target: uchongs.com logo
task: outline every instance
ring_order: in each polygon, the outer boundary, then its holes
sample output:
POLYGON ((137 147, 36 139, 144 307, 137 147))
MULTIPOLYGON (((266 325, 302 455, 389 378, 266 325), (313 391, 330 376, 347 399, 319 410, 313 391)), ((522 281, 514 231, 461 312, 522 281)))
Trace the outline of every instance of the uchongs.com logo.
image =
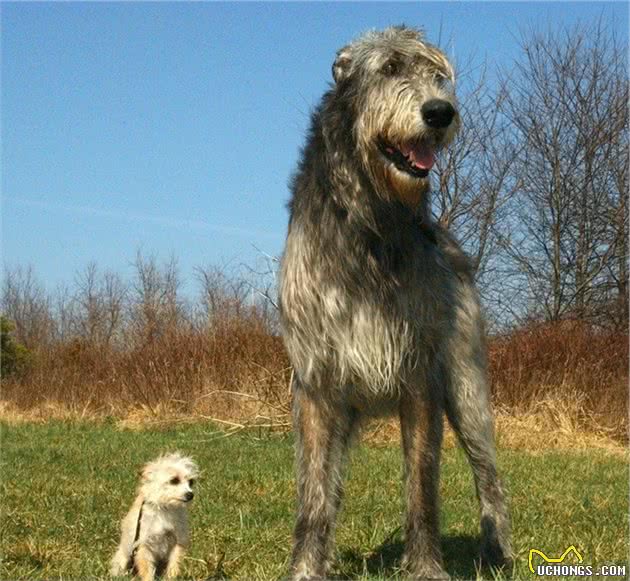
POLYGON ((573 544, 564 551, 560 557, 548 557, 543 551, 536 549, 530 549, 528 563, 530 571, 539 576, 569 576, 588 577, 592 576, 603 577, 626 577, 627 565, 604 565, 596 568, 591 565, 583 565, 583 556, 573 544), (535 566, 534 560, 535 554, 541 558, 535 566), (564 562, 571 553, 574 558, 570 559, 568 563, 564 562))

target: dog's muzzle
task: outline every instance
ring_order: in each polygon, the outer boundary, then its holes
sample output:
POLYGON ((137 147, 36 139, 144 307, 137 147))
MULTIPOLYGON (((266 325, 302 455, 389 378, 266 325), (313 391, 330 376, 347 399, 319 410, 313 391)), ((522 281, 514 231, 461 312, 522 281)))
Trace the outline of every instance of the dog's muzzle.
POLYGON ((398 170, 403 172, 416 178, 426 178, 435 161, 435 155, 434 148, 427 143, 420 141, 415 141, 409 142, 399 145, 395 145, 388 142, 381 138, 377 143, 380 153, 388 160, 393 163, 398 170))
POLYGON ((455 109, 448 101, 440 99, 431 99, 423 104, 421 108, 421 112, 424 122, 430 127, 434 129, 444 129, 450 125, 456 113, 455 109))

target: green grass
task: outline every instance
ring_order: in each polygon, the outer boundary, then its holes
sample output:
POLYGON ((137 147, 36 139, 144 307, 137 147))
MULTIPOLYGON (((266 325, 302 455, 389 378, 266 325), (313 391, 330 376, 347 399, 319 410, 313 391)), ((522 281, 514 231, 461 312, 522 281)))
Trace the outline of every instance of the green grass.
MULTIPOLYGON (((238 435, 217 438, 214 426, 201 424, 162 431, 124 432, 109 424, 52 422, 45 424, 3 425, 1 465, 2 482, 1 579, 87 578, 106 575, 109 560, 118 542, 118 523, 133 499, 138 467, 163 451, 178 449, 193 455, 204 470, 191 511, 193 542, 182 571, 187 578, 276 579, 286 574, 294 509, 293 451, 291 437, 268 434, 238 435)), ((506 450, 499 452, 499 463, 510 493, 517 564, 515 578, 533 579, 527 567, 528 550, 536 547, 550 556, 559 556, 571 543, 581 550, 585 564, 627 563, 628 465, 621 459, 599 452, 530 454, 506 450)), ((334 576, 349 578, 380 578, 394 575, 402 550, 399 526, 401 519, 401 459, 397 446, 363 446, 353 451, 346 498, 338 530, 334 576)), ((460 450, 445 450, 442 466, 442 540, 446 569, 454 576, 468 579, 476 577, 475 565, 478 549, 478 514, 471 474, 460 450)))

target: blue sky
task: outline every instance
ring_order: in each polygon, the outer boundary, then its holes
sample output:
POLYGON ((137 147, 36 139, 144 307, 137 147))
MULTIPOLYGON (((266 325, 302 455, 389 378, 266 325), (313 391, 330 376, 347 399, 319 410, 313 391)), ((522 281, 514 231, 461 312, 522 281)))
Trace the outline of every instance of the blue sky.
POLYGON ((627 40, 628 12, 627 3, 533 3, 421 2, 415 3, 32 3, 2 4, 2 248, 4 265, 31 264, 49 289, 68 281, 91 260, 125 275, 138 248, 164 259, 177 256, 183 276, 190 279, 194 265, 254 263, 259 249, 274 256, 280 254, 286 230, 287 182, 298 157, 310 111, 328 85, 334 52, 363 30, 401 23, 421 27, 457 61, 507 66, 518 53, 518 32, 527 28, 548 29, 602 18, 627 40))

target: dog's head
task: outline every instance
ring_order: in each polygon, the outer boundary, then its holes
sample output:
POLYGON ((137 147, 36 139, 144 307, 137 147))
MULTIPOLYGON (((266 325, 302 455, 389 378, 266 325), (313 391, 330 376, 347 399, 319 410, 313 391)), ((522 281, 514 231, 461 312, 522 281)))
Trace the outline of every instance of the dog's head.
POLYGON ((401 200, 411 202, 429 188, 428 177, 437 153, 453 139, 460 125, 460 121, 454 89, 454 71, 444 53, 426 41, 419 30, 401 26, 367 33, 339 51, 333 67, 335 99, 344 103, 347 110, 347 118, 353 120, 352 135, 357 152, 363 161, 363 165, 380 192, 394 193, 401 200))
POLYGON ((140 491, 146 502, 164 506, 183 505, 191 501, 194 496, 193 488, 199 472, 198 467, 192 459, 178 453, 164 455, 145 465, 141 471, 141 480, 140 491))

